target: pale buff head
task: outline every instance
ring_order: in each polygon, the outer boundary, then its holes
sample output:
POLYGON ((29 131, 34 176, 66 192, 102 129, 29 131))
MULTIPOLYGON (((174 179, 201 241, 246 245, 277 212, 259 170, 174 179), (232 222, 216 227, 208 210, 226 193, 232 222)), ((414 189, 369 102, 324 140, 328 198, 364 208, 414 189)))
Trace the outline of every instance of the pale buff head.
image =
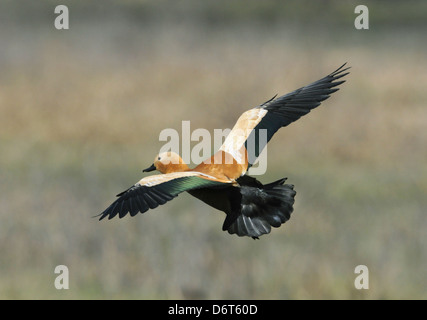
POLYGON ((154 160, 153 164, 148 168, 143 170, 143 172, 148 172, 156 170, 164 174, 174 172, 179 172, 189 170, 189 168, 184 162, 180 156, 174 152, 168 151, 169 152, 164 152, 157 155, 154 160))

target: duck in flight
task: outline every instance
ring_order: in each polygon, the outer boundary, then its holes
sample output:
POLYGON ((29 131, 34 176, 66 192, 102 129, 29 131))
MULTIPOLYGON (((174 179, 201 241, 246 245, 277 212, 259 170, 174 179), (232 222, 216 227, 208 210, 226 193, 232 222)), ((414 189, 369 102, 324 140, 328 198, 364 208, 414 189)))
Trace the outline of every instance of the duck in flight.
POLYGON ((338 86, 345 82, 342 78, 348 74, 345 64, 321 79, 278 98, 274 97, 266 102, 242 114, 218 151, 210 158, 198 165, 193 169, 189 168, 178 154, 171 152, 165 152, 156 156, 152 165, 142 172, 158 171, 162 174, 145 177, 128 189, 118 194, 116 200, 99 215, 99 220, 106 218, 111 219, 118 215, 120 219, 127 215, 134 216, 138 213, 143 213, 166 203, 185 191, 209 205, 227 214, 221 229, 237 236, 248 236, 256 239, 261 235, 270 233, 272 227, 279 227, 289 219, 292 212, 296 193, 292 184, 285 184, 287 177, 268 184, 264 184, 245 174, 277 130, 288 125, 318 106, 332 94, 338 90, 338 86), (248 143, 252 138, 259 142, 253 150, 249 150, 248 143), (266 139, 259 138, 262 131, 266 139))

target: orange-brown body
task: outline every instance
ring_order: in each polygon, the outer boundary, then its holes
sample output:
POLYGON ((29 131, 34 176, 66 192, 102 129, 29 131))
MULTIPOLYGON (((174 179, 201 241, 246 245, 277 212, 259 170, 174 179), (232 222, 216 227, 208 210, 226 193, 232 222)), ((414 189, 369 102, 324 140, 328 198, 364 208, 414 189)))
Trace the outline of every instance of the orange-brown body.
POLYGON ((248 165, 246 156, 244 159, 244 163, 241 164, 236 161, 232 155, 219 149, 219 151, 208 159, 204 161, 193 169, 190 169, 187 164, 185 164, 180 156, 172 152, 167 152, 157 155, 153 164, 158 171, 164 174, 175 172, 196 172, 208 175, 222 181, 233 182, 245 173, 248 165))
POLYGON ((248 165, 246 156, 243 164, 237 162, 232 155, 219 149, 219 151, 211 157, 208 161, 204 161, 193 169, 195 171, 205 173, 220 179, 235 181, 237 179, 246 172, 246 169, 248 165))

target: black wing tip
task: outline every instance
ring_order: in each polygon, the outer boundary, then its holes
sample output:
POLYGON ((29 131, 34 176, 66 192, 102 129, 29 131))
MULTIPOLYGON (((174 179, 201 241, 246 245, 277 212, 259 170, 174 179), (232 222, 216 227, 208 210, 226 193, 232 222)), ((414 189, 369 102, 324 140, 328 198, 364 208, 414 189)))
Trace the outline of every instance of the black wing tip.
POLYGON ((336 87, 345 82, 345 80, 337 81, 337 80, 342 78, 349 74, 350 72, 351 71, 345 72, 350 69, 352 68, 350 67, 344 68, 347 64, 347 62, 340 67, 334 71, 332 72, 322 79, 320 81, 328 79, 330 79, 329 81, 333 86, 331 87, 336 87))
MULTIPOLYGON (((347 64, 347 62, 346 62, 337 69, 330 74, 332 77, 332 75, 336 75, 336 74, 344 72, 350 69, 352 67, 350 66, 349 66, 345 68, 344 68, 347 64)), ((348 71, 347 75, 349 73, 348 71)))
POLYGON ((109 215, 110 217, 110 212, 107 212, 107 211, 110 207, 108 208, 103 212, 94 216, 91 217, 94 218, 98 218, 98 221, 100 221, 107 217, 107 215, 110 219, 109 215))
MULTIPOLYGON (((347 62, 341 66, 337 69, 325 77, 316 82, 318 83, 322 83, 328 84, 330 90, 331 89, 338 86, 339 86, 345 82, 347 81, 341 79, 346 76, 351 72, 345 72, 351 68, 352 67, 348 67, 344 68, 347 64, 347 62)), ((334 92, 337 91, 338 90, 336 87, 334 92)), ((333 93, 333 92, 330 92, 329 95, 333 93)))
POLYGON ((259 107, 261 107, 267 104, 275 99, 278 95, 279 94, 275 94, 274 96, 260 105, 259 107))
POLYGON ((91 217, 92 219, 97 218, 99 217, 98 221, 100 221, 106 216, 103 216, 103 213, 101 213, 96 215, 95 215, 91 217))
POLYGON ((343 67, 347 65, 347 62, 331 73, 327 76, 328 78, 330 77, 334 78, 330 81, 332 81, 334 85, 339 85, 346 81, 344 80, 338 84, 335 84, 338 82, 335 82, 335 81, 344 77, 350 73, 349 70, 347 73, 346 71, 352 68, 351 67, 351 66, 345 68, 343 67))
POLYGON ((92 217, 93 218, 98 218, 98 221, 100 221, 106 218, 107 216, 108 218, 109 219, 113 218, 116 214, 112 214, 112 212, 110 212, 111 204, 106 210, 99 214, 92 217))

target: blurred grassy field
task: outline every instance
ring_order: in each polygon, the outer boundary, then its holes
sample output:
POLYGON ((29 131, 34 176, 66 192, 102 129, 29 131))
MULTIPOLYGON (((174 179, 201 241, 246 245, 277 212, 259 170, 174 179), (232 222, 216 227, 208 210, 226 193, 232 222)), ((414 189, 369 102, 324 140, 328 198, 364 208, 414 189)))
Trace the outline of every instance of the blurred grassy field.
POLYGON ((391 1, 386 9, 379 1, 369 1, 371 30, 354 30, 354 2, 326 2, 324 7, 266 1, 261 5, 255 1, 199 2, 184 1, 179 5, 147 1, 64 2, 70 9, 70 30, 58 31, 53 26, 55 2, 50 1, 21 3, 5 1, 0 5, 0 171, 0 299, 189 299, 427 299, 427 197, 427 108, 427 69, 425 36, 427 11, 422 1, 413 1, 407 6, 391 1), (322 77, 346 62, 353 68, 341 90, 305 118, 278 132, 268 146, 268 174, 258 178, 265 183, 286 176, 298 192, 292 220, 258 241, 229 235, 221 230, 224 215, 183 193, 172 202, 137 217, 98 222, 90 217, 103 211, 114 199, 115 195, 140 179, 162 145, 157 136, 165 128, 181 129, 181 120, 191 120, 191 128, 231 128, 241 113, 277 94, 283 94, 322 77), (354 289, 354 268, 363 263, 370 271, 370 290, 354 289), (54 267, 63 264, 70 270, 70 290, 55 290, 54 267))

